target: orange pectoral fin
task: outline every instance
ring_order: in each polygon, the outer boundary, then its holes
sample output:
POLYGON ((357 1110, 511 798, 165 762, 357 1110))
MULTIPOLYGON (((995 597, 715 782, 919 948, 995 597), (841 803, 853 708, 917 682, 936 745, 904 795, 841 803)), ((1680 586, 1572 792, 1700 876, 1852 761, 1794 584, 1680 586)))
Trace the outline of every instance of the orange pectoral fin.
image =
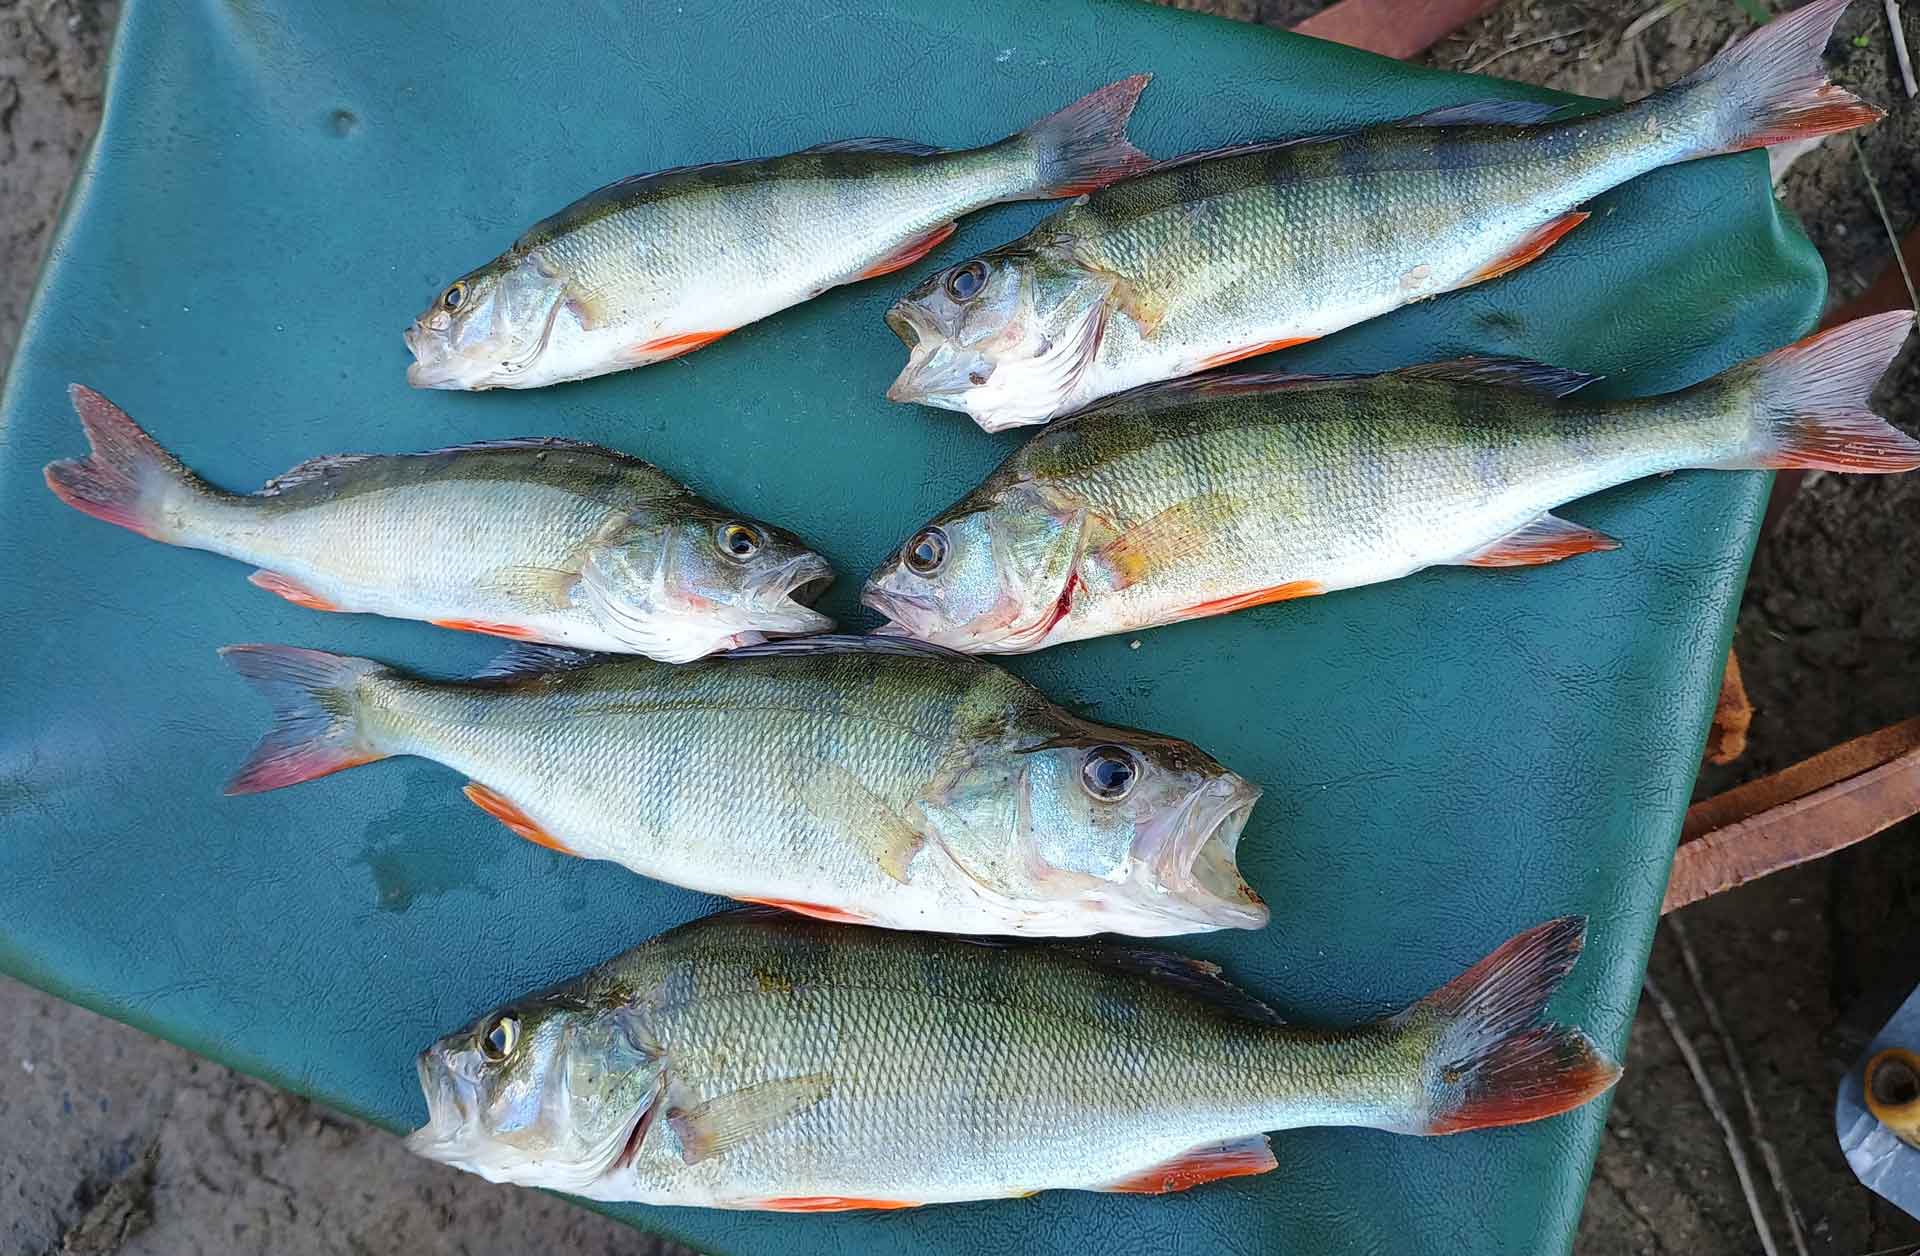
POLYGON ((647 363, 670 360, 704 347, 731 333, 734 328, 715 331, 700 331, 678 334, 644 342, 636 346, 628 352, 627 356, 637 363, 647 363))
POLYGON ((1318 595, 1326 591, 1322 582, 1311 580, 1300 580, 1242 594, 1202 603, 1180 612, 1175 618, 1189 619, 1229 613, 1274 602, 1318 595))
POLYGON ((947 222, 909 240, 898 249, 874 263, 855 278, 860 279, 874 278, 898 271, 922 259, 956 230, 957 222, 947 222))
POLYGON ((1276 1169, 1277 1163, 1263 1134, 1247 1138, 1201 1146, 1104 1188, 1110 1192, 1154 1194, 1182 1191, 1203 1183, 1234 1177, 1260 1174, 1276 1169))
POLYGON ((872 924, 869 918, 840 908, 789 900, 740 896, 739 901, 786 910, 806 917, 839 923, 860 924, 872 924))
POLYGON ((1209 370, 1249 358, 1311 342, 1319 338, 1318 336, 1300 336, 1245 346, 1220 352, 1201 360, 1194 370, 1199 371, 1209 370))
POLYGON ((519 640, 538 640, 537 635, 533 630, 516 625, 473 620, 451 619, 437 619, 429 622, 444 628, 491 635, 519 640))
POLYGON ((480 808, 499 820, 516 834, 536 844, 566 855, 576 855, 573 851, 545 830, 515 803, 489 788, 477 782, 469 782, 464 790, 465 795, 480 808))
POLYGON ((1528 264, 1541 256, 1565 235, 1590 217, 1587 211, 1572 211, 1552 220, 1531 232, 1514 249, 1477 270, 1458 286, 1463 287, 1499 277, 1528 264))
POLYGON ((300 606, 319 611, 340 612, 343 608, 284 575, 265 569, 254 571, 249 578, 249 582, 300 606))
POLYGON ((799 1196, 774 1198, 756 1202, 750 1207, 770 1211, 804 1213, 862 1210, 894 1210, 921 1206, 919 1201, 892 1199, 876 1199, 836 1196, 799 1196))

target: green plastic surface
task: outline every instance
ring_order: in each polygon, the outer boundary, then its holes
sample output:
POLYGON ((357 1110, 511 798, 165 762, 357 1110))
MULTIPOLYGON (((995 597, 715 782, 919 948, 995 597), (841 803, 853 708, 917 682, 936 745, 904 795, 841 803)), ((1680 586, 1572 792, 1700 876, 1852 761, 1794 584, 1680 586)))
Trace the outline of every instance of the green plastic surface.
MULTIPOLYGON (((701 489, 810 537, 841 569, 827 608, 859 626, 858 582, 888 546, 986 472, 1020 436, 988 437, 960 416, 883 402, 903 354, 880 315, 930 269, 1020 234, 1045 208, 1013 205, 977 215, 920 267, 819 298, 671 364, 532 393, 419 393, 406 388, 400 329, 439 287, 578 194, 627 173, 875 133, 960 145, 993 139, 1124 73, 1154 71, 1133 135, 1157 156, 1261 136, 1320 131, 1527 88, 1418 70, 1305 38, 1127 3, 716 3, 575 6, 131 0, 117 42, 103 125, 52 251, 0 414, 0 629, 0 967, 51 991, 397 1130, 423 1118, 412 1055, 438 1033, 718 904, 519 841, 460 797, 458 776, 421 760, 394 760, 274 794, 229 800, 219 789, 266 723, 266 709, 214 656, 227 641, 304 643, 459 674, 493 656, 496 643, 415 624, 302 611, 247 584, 239 564, 151 543, 63 508, 41 486, 42 464, 85 449, 63 391, 71 380, 101 388, 213 483, 244 489, 310 455, 544 433, 598 440, 654 460, 701 489)), ((1760 474, 1685 473, 1608 492, 1564 512, 1624 540, 1621 550, 1517 572, 1444 569, 1381 586, 1052 651, 1011 666, 1088 715, 1186 736, 1267 787, 1240 859, 1275 914, 1267 931, 1183 939, 1293 1019, 1346 1023, 1400 1008, 1523 927, 1566 911, 1592 915, 1589 950, 1554 1010, 1622 1050, 1767 482, 1760 474)), ((621 1214, 716 1253, 1554 1252, 1569 1245, 1604 1113, 1598 1106, 1529 1128, 1427 1140, 1370 1132, 1301 1130, 1274 1138, 1279 1171, 1164 1198, 1076 1194, 884 1214, 797 1217, 633 1208, 621 1214)), ((1771 199, 1764 156, 1751 154, 1661 171, 1601 199, 1593 219, 1531 268, 1269 360, 1303 369, 1377 369, 1470 351, 1516 353, 1605 374, 1610 392, 1672 389, 1787 341, 1810 326, 1824 294, 1819 259, 1771 199)))

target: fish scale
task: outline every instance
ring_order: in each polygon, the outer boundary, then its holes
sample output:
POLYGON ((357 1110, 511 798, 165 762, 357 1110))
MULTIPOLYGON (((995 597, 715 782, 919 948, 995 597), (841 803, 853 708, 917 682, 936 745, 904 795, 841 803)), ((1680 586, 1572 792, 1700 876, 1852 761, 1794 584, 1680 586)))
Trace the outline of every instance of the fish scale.
POLYGON ((1368 377, 1223 374, 1156 383, 1044 428, 977 487, 913 535, 868 578, 862 600, 889 617, 888 631, 971 652, 1019 652, 1397 578, 1432 565, 1524 566, 1617 547, 1620 542, 1552 515, 1558 506, 1614 485, 1680 469, 1800 468, 1889 474, 1920 466, 1920 446, 1869 410, 1872 387, 1907 337, 1912 312, 1894 311, 1830 329, 1673 394, 1632 400, 1586 401, 1576 390, 1592 377, 1516 359, 1462 359, 1368 377))
POLYGON ((1000 202, 1076 195, 1151 164, 1125 138, 1126 122, 1148 77, 1136 76, 1101 89, 999 142, 971 149, 944 149, 904 140, 862 139, 828 143, 783 156, 711 163, 634 176, 599 189, 529 229, 508 251, 450 284, 405 334, 416 359, 408 374, 415 386, 452 388, 533 387, 668 360, 838 285, 898 270, 937 246, 963 215, 1000 202))
POLYGON ((1529 930, 1397 1018, 1334 1031, 1287 1027, 1204 964, 1116 943, 1005 944, 850 929, 767 914, 729 913, 683 926, 543 995, 509 1005, 433 1045, 420 1061, 431 1119, 408 1140, 414 1150, 502 1181, 554 1185, 601 1200, 815 1211, 1019 1196, 1050 1188, 1158 1192, 1277 1167, 1260 1131, 1326 1123, 1432 1133, 1536 1119, 1575 1106, 1610 1086, 1619 1071, 1581 1034, 1538 1019, 1581 947, 1582 922, 1563 918, 1529 930), (517 1046, 495 1059, 475 1045, 510 1020, 517 1046), (599 1042, 620 1044, 618 1068, 594 1071, 599 1042), (593 1126, 591 1158, 573 1162, 565 1150, 593 1126), (549 1079, 579 1074, 595 1082, 558 1087, 549 1079))
POLYGON ((781 642, 674 667, 637 659, 513 657, 496 674, 465 682, 420 679, 368 661, 275 646, 230 647, 226 657, 276 703, 278 721, 229 788, 237 793, 277 787, 395 754, 426 756, 466 775, 469 797, 525 838, 571 855, 608 860, 677 885, 833 918, 912 929, 1073 936, 1106 930, 1152 935, 1264 924, 1265 910, 1232 863, 1241 830, 1259 791, 1183 741, 1079 720, 999 668, 963 656, 883 639, 829 637, 781 642), (1124 788, 1110 797, 1094 792, 1085 766, 1097 759, 1124 765, 1124 788))
POLYGON ((1484 100, 1339 134, 1235 146, 1175 159, 1060 210, 1013 243, 959 263, 914 289, 888 313, 911 356, 888 396, 964 411, 989 430, 1043 423, 1135 386, 1190 374, 1318 338, 1402 306, 1493 279, 1535 260, 1588 217, 1580 208, 1630 179, 1678 162, 1843 131, 1877 119, 1882 112, 1825 81, 1822 52, 1846 0, 1816 0, 1753 33, 1675 85, 1630 105, 1569 116, 1552 102, 1484 100), (971 271, 970 291, 955 291, 953 278, 971 271))

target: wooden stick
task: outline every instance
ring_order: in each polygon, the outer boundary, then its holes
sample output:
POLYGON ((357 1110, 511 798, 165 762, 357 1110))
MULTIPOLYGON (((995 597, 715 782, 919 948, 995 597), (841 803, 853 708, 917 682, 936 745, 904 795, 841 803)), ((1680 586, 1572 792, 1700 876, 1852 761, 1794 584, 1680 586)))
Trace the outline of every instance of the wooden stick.
POLYGON ((1816 859, 1859 842, 1920 811, 1920 717, 1857 738, 1775 774, 1694 805, 1688 811, 1662 909, 1664 913, 1785 868, 1816 859))

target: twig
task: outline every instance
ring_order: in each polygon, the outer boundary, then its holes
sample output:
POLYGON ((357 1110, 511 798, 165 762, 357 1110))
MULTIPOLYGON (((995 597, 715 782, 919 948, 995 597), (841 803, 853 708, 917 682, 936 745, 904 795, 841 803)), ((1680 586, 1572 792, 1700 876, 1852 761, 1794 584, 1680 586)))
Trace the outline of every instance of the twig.
POLYGON ((1906 42, 1897 0, 1884 0, 1885 11, 1898 64, 1907 96, 1911 98, 1920 93, 1920 84, 1916 84, 1915 75, 1906 42))
POLYGON ((1623 44, 1632 40, 1657 23, 1687 4, 1691 0, 1667 0, 1639 16, 1622 31, 1619 39, 1623 44))
POLYGON ((1898 237, 1894 229, 1878 187, 1857 136, 1848 135, 1851 142, 1891 248, 1910 297, 1910 308, 1920 308, 1920 293, 1916 293, 1914 279, 1908 268, 1898 237))
POLYGON ((1479 73, 1495 62, 1513 53, 1545 43, 1583 33, 1587 29, 1583 26, 1543 36, 1524 42, 1508 46, 1489 56, 1469 69, 1467 73, 1479 73))
POLYGON ((1758 1200, 1750 1166, 1726 1112, 1690 1039, 1681 1027, 1673 1007, 1650 977, 1644 979, 1643 987, 1693 1076, 1698 1091, 1720 1129, 1766 1256, 1778 1256, 1778 1251, 1758 1200))
POLYGON ((1676 915, 1666 923, 1676 942, 1690 981, 1712 1028, 1720 1040, 1729 1068, 1740 1092, 1749 1122, 1749 1130, 1759 1149, 1770 1179, 1785 1213, 1790 1236, 1798 1256, 1809 1256, 1795 1204, 1776 1150, 1763 1132, 1761 1116, 1740 1054, 1702 975, 1702 971, 1680 916, 1676 915))

